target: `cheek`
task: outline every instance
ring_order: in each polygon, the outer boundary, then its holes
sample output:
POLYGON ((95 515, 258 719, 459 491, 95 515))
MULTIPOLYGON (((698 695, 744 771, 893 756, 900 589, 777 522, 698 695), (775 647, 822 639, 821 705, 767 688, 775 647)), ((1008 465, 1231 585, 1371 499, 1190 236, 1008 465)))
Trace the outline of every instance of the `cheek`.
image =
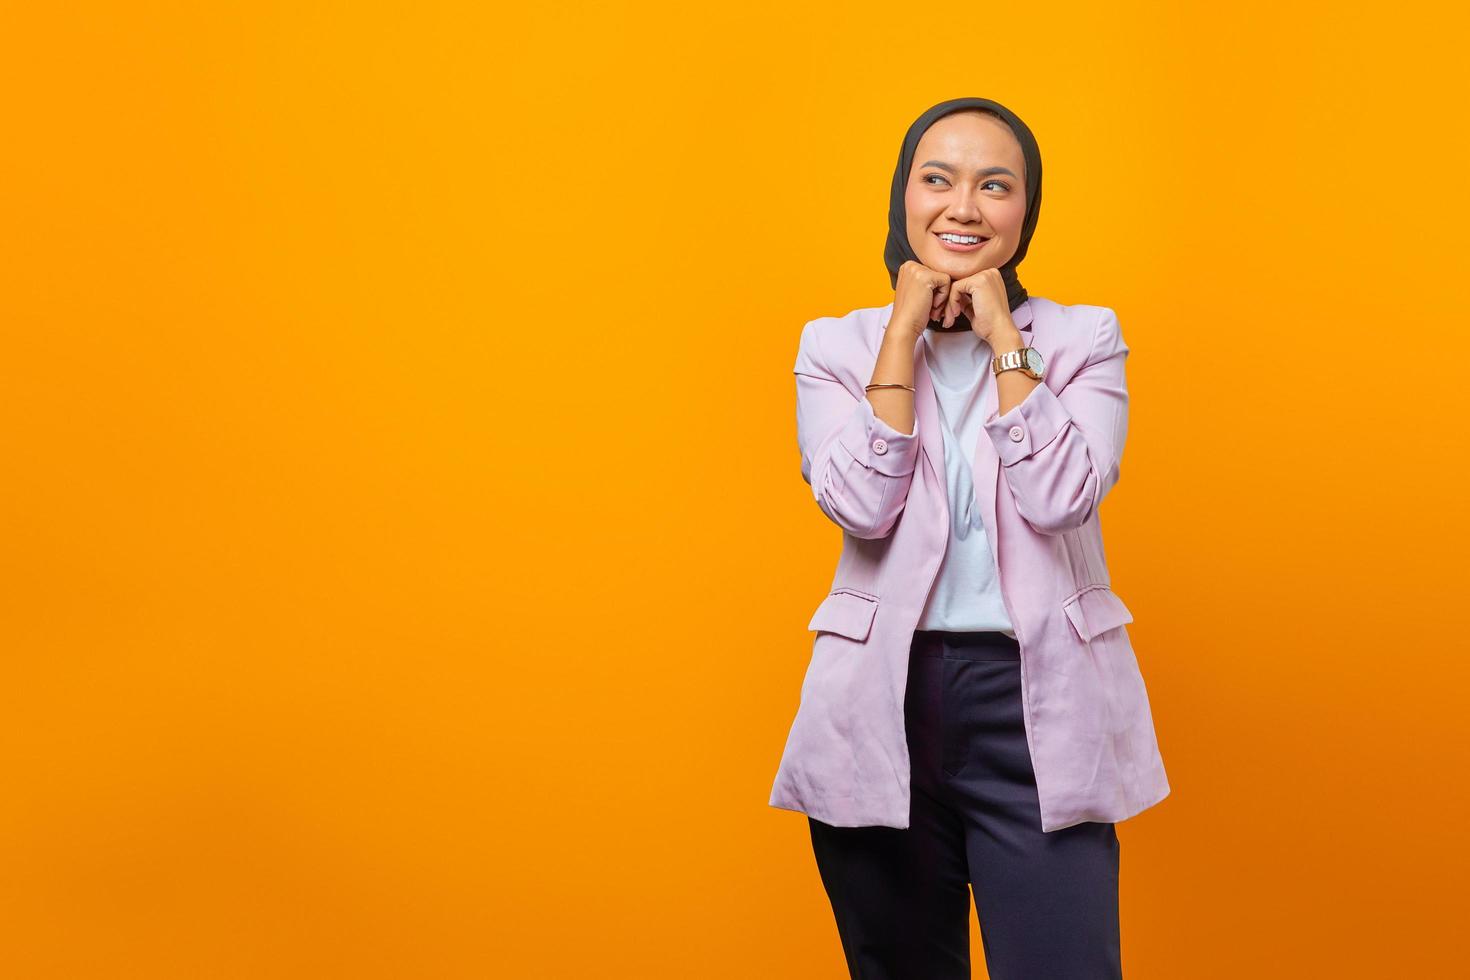
POLYGON ((907 218, 907 222, 910 227, 923 226, 924 220, 922 202, 911 190, 905 197, 905 211, 907 218))
POLYGON ((1025 203, 1024 199, 1014 204, 1008 203, 1001 212, 995 215, 995 224, 1007 233, 1013 236, 1018 235, 1024 222, 1025 212, 1025 203))
POLYGON ((916 197, 913 193, 908 193, 905 198, 906 227, 910 247, 917 253, 927 245, 927 235, 926 231, 930 218, 922 211, 922 199, 916 197))

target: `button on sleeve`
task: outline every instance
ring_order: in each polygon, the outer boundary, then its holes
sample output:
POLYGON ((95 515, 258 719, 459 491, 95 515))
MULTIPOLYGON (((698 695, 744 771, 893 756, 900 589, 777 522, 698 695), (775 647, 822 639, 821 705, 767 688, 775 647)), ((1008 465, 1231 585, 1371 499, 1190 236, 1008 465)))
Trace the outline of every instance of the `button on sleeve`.
POLYGON ((889 476, 903 476, 912 472, 916 464, 920 441, 917 418, 912 434, 901 432, 877 416, 870 401, 865 397, 859 399, 859 410, 865 423, 866 439, 860 451, 852 453, 858 462, 868 468, 889 476))

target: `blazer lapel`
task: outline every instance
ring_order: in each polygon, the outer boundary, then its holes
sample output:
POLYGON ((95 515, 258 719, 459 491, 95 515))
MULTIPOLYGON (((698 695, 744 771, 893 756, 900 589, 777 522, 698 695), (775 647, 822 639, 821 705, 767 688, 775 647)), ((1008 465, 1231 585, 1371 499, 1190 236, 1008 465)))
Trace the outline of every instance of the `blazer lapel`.
POLYGON ((915 382, 915 410, 922 454, 928 460, 935 485, 941 488, 940 496, 944 499, 945 512, 940 526, 947 527, 949 518, 944 467, 944 448, 938 404, 924 352, 925 343, 921 340, 915 346, 914 378, 915 382))
MULTIPOLYGON (((1000 466, 998 454, 982 424, 976 446, 972 447, 973 479, 977 501, 981 508, 982 518, 991 534, 992 547, 997 546, 996 519, 996 504, 1000 466)), ((1029 298, 1012 313, 1012 318, 1027 345, 1032 343, 1034 316, 1033 304, 1029 298)), ((980 409, 982 420, 989 420, 998 408, 998 395, 995 376, 991 375, 982 385, 980 409)))

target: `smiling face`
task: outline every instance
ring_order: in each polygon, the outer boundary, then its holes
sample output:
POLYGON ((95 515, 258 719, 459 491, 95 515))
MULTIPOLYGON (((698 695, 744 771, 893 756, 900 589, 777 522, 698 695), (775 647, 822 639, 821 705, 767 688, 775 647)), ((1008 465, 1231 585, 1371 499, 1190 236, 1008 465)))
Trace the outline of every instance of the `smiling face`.
POLYGON ((905 196, 908 241, 920 263, 948 275, 954 280, 966 278, 984 269, 1002 267, 1018 249, 1026 208, 1024 156, 1019 142, 1004 122, 988 114, 961 110, 942 117, 926 130, 917 145, 905 196), (973 237, 965 242, 947 242, 938 237, 941 232, 973 237), (985 240, 977 246, 972 242, 975 235, 985 240))

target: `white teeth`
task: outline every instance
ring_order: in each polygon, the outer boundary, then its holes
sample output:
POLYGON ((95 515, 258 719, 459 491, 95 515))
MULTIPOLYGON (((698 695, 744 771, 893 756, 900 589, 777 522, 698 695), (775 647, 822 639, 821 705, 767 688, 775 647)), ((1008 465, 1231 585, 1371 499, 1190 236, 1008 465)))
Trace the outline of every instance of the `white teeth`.
POLYGON ((941 239, 958 243, 978 243, 981 239, 977 236, 961 236, 949 234, 940 234, 941 239))

